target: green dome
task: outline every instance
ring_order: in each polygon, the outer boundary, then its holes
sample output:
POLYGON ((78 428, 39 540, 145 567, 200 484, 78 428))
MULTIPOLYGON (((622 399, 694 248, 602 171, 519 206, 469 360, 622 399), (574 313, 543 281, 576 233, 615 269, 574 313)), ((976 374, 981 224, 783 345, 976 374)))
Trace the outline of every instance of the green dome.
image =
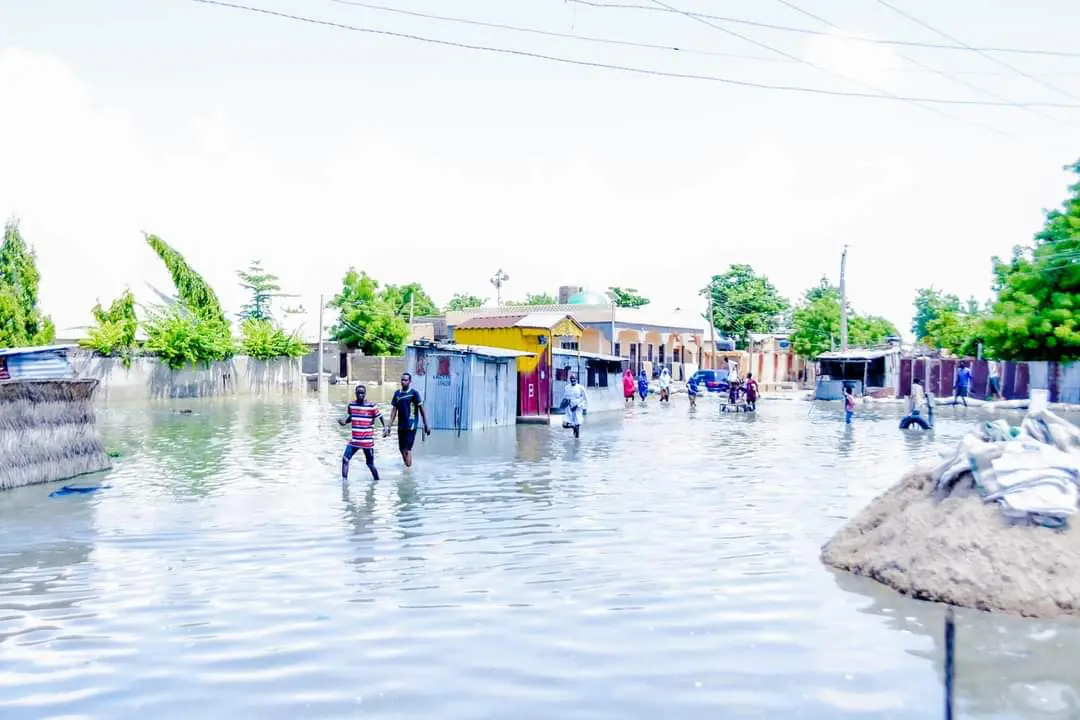
POLYGON ((610 304, 609 298, 602 294, 588 291, 584 291, 571 296, 568 300, 568 304, 581 305, 593 305, 610 304))

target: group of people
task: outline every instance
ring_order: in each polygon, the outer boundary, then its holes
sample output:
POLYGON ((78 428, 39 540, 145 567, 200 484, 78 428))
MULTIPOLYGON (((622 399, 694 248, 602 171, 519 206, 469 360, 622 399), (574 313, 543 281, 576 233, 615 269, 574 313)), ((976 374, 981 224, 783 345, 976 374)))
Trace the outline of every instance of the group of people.
POLYGON ((347 479, 351 459, 358 451, 362 451, 373 480, 379 480, 379 474, 375 464, 375 421, 380 422, 383 428, 383 436, 388 437, 396 419, 399 451, 406 467, 412 467, 412 451, 421 420, 424 435, 431 435, 430 428, 420 393, 411 386, 412 376, 406 372, 400 378, 400 388, 393 394, 389 423, 385 419, 377 405, 366 400, 366 387, 362 384, 356 386, 355 401, 348 404, 346 415, 338 420, 340 425, 351 424, 351 433, 342 458, 341 472, 343 480, 347 479))

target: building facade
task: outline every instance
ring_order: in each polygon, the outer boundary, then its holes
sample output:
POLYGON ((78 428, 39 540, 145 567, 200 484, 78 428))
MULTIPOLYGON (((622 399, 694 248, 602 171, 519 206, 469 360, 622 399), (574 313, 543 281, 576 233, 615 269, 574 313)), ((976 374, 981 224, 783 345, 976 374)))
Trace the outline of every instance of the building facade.
POLYGON ((549 415, 554 401, 553 389, 552 348, 580 345, 585 330, 582 324, 566 313, 537 311, 522 313, 504 311, 501 315, 476 314, 452 325, 448 314, 448 324, 452 327, 453 341, 460 345, 479 345, 521 351, 530 354, 518 359, 518 416, 524 418, 536 418, 549 415))

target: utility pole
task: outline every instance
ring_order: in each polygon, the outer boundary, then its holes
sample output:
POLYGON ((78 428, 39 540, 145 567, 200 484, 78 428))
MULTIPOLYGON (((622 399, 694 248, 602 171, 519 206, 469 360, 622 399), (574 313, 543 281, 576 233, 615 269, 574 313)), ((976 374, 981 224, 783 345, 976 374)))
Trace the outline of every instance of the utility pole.
POLYGON ((323 345, 324 319, 324 308, 325 304, 323 295, 320 295, 319 300, 318 328, 317 375, 317 391, 321 400, 323 387, 322 383, 323 379, 324 351, 323 345))
POLYGON ((415 295, 414 293, 410 294, 409 317, 410 331, 414 321, 415 295))
POLYGON ((847 312, 846 295, 846 261, 848 246, 845 244, 842 254, 839 282, 840 304, 840 331, 841 351, 846 352, 848 348, 847 312))
POLYGON ((717 350, 716 345, 715 329, 712 284, 708 287, 709 295, 708 318, 711 341, 711 353, 710 368, 716 370, 716 354, 717 350))

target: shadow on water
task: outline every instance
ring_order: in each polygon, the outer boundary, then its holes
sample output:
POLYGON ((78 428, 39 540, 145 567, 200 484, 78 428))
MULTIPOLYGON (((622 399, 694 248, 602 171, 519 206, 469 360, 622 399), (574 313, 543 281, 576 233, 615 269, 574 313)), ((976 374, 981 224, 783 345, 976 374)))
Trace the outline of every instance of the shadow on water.
MULTIPOLYGON (((957 709, 963 717, 998 718, 1005 714, 1010 717, 1080 718, 1080 665, 1075 660, 1080 641, 1080 620, 1041 621, 958 608, 956 612, 956 642, 955 669, 957 709)), ((829 569, 838 587, 843 591, 861 596, 869 602, 857 612, 882 618, 891 630, 923 637, 931 641, 931 650, 908 649, 909 654, 931 661, 944 693, 944 629, 946 606, 907 598, 871 580, 837 570, 829 569)))

